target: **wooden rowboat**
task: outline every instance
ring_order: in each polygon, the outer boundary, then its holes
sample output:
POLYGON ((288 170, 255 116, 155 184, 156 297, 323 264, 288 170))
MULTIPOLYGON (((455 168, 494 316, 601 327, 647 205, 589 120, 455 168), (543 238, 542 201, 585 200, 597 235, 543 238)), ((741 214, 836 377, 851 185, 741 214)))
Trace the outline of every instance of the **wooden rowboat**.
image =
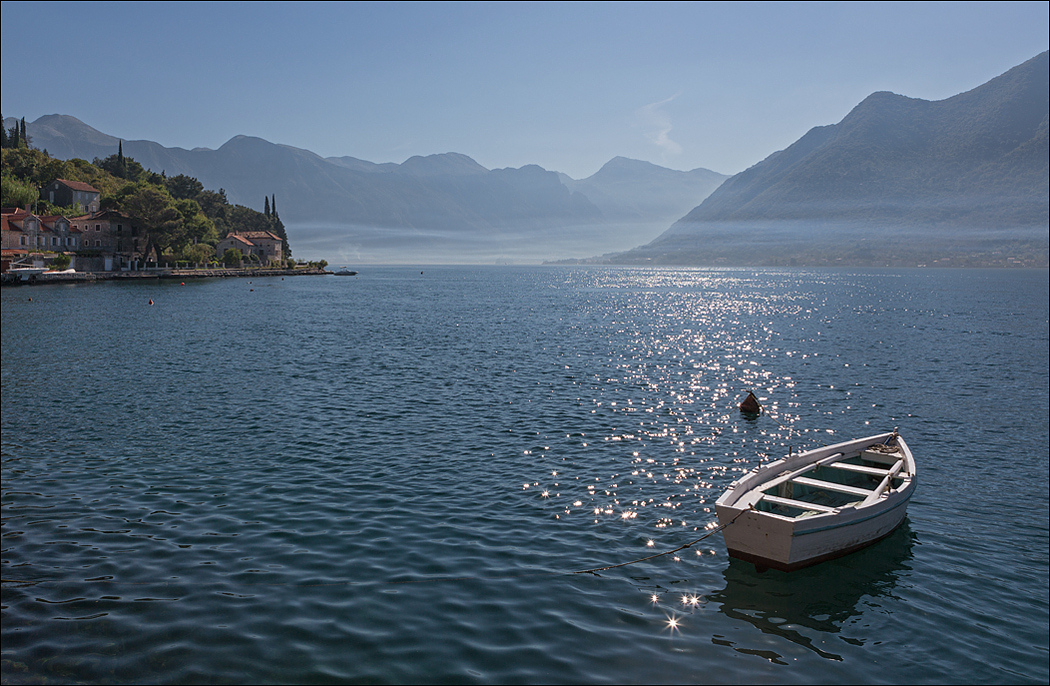
POLYGON ((716 510, 730 556, 754 563, 760 570, 771 568, 789 571, 848 554, 886 537, 900 525, 906 513, 907 504, 916 488, 916 466, 911 452, 904 440, 895 431, 799 453, 763 466, 733 483, 716 503, 716 510))

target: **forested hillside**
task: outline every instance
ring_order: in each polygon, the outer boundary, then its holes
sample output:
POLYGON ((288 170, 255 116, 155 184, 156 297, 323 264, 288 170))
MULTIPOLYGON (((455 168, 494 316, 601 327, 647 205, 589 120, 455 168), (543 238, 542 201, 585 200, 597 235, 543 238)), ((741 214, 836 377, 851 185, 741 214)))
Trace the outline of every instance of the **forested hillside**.
POLYGON ((61 160, 33 147, 32 138, 26 135, 24 120, 3 133, 2 165, 0 172, 2 183, 2 203, 4 207, 28 207, 38 215, 63 215, 70 217, 81 214, 81 208, 56 206, 40 198, 39 190, 59 179, 88 183, 101 193, 101 208, 120 211, 132 217, 147 234, 147 253, 154 252, 162 260, 204 262, 215 258, 215 244, 230 232, 255 231, 270 231, 282 238, 285 248, 285 259, 292 259, 285 228, 276 209, 276 197, 265 196, 263 212, 229 202, 224 189, 208 190, 196 178, 182 174, 170 176, 147 169, 133 158, 124 156, 121 145, 116 154, 89 162, 82 159, 61 160))

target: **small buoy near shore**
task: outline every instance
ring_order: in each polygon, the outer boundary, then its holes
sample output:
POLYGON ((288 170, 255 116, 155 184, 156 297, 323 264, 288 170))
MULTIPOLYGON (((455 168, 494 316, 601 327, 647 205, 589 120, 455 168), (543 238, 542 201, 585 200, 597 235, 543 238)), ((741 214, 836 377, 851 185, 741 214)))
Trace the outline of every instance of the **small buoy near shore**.
POLYGON ((254 292, 254 289, 250 289, 249 288, 250 292, 254 292))
POLYGON ((149 305, 151 306, 154 305, 154 301, 151 299, 149 299, 148 304, 149 305))
POLYGON ((185 282, 180 282, 180 286, 184 286, 185 284, 185 282))
POLYGON ((750 390, 747 396, 739 405, 740 412, 747 414, 757 415, 761 413, 762 408, 758 400, 750 390))

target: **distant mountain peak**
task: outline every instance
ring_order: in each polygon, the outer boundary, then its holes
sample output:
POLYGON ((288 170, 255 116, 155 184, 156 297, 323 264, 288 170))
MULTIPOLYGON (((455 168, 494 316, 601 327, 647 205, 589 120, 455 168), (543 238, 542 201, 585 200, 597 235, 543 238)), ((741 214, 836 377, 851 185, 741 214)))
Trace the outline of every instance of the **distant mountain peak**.
POLYGON ((974 264, 1005 266, 1046 264, 1048 208, 1048 118, 1050 114, 1050 52, 1045 52, 977 87, 943 100, 929 101, 880 90, 865 97, 837 124, 813 128, 787 148, 777 152, 730 179, 655 241, 622 256, 629 262, 692 264, 739 264, 915 264, 932 260, 934 251, 974 264))
POLYGON ((101 132, 70 115, 53 114, 41 116, 31 124, 34 134, 44 132, 48 135, 69 140, 77 140, 96 146, 118 146, 119 139, 101 132))
POLYGON ((709 177, 711 180, 728 178, 726 176, 705 168, 698 168, 688 171, 681 171, 672 169, 646 161, 620 156, 616 156, 609 160, 593 175, 587 180, 598 180, 605 179, 610 181, 620 178, 626 179, 641 176, 660 176, 664 178, 670 178, 676 175, 692 175, 709 177))
POLYGON ((402 173, 423 176, 450 175, 457 176, 479 174, 484 174, 489 171, 470 157, 461 153, 449 152, 445 153, 410 157, 398 167, 397 172, 402 173))
POLYGON ((221 149, 229 146, 250 145, 254 144, 263 145, 276 145, 260 137, 239 134, 232 137, 219 148, 221 149))

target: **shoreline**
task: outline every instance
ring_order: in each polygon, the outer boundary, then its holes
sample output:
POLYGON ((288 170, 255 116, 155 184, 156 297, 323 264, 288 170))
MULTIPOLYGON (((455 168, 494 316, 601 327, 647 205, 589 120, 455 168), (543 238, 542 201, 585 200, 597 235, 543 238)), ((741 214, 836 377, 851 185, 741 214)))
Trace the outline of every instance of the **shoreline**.
POLYGON ((114 280, 231 278, 279 276, 320 276, 329 275, 333 273, 319 268, 279 269, 260 268, 256 269, 177 269, 173 268, 120 272, 66 272, 42 273, 24 278, 20 275, 7 272, 0 275, 0 286, 38 285, 56 283, 89 283, 114 280))

